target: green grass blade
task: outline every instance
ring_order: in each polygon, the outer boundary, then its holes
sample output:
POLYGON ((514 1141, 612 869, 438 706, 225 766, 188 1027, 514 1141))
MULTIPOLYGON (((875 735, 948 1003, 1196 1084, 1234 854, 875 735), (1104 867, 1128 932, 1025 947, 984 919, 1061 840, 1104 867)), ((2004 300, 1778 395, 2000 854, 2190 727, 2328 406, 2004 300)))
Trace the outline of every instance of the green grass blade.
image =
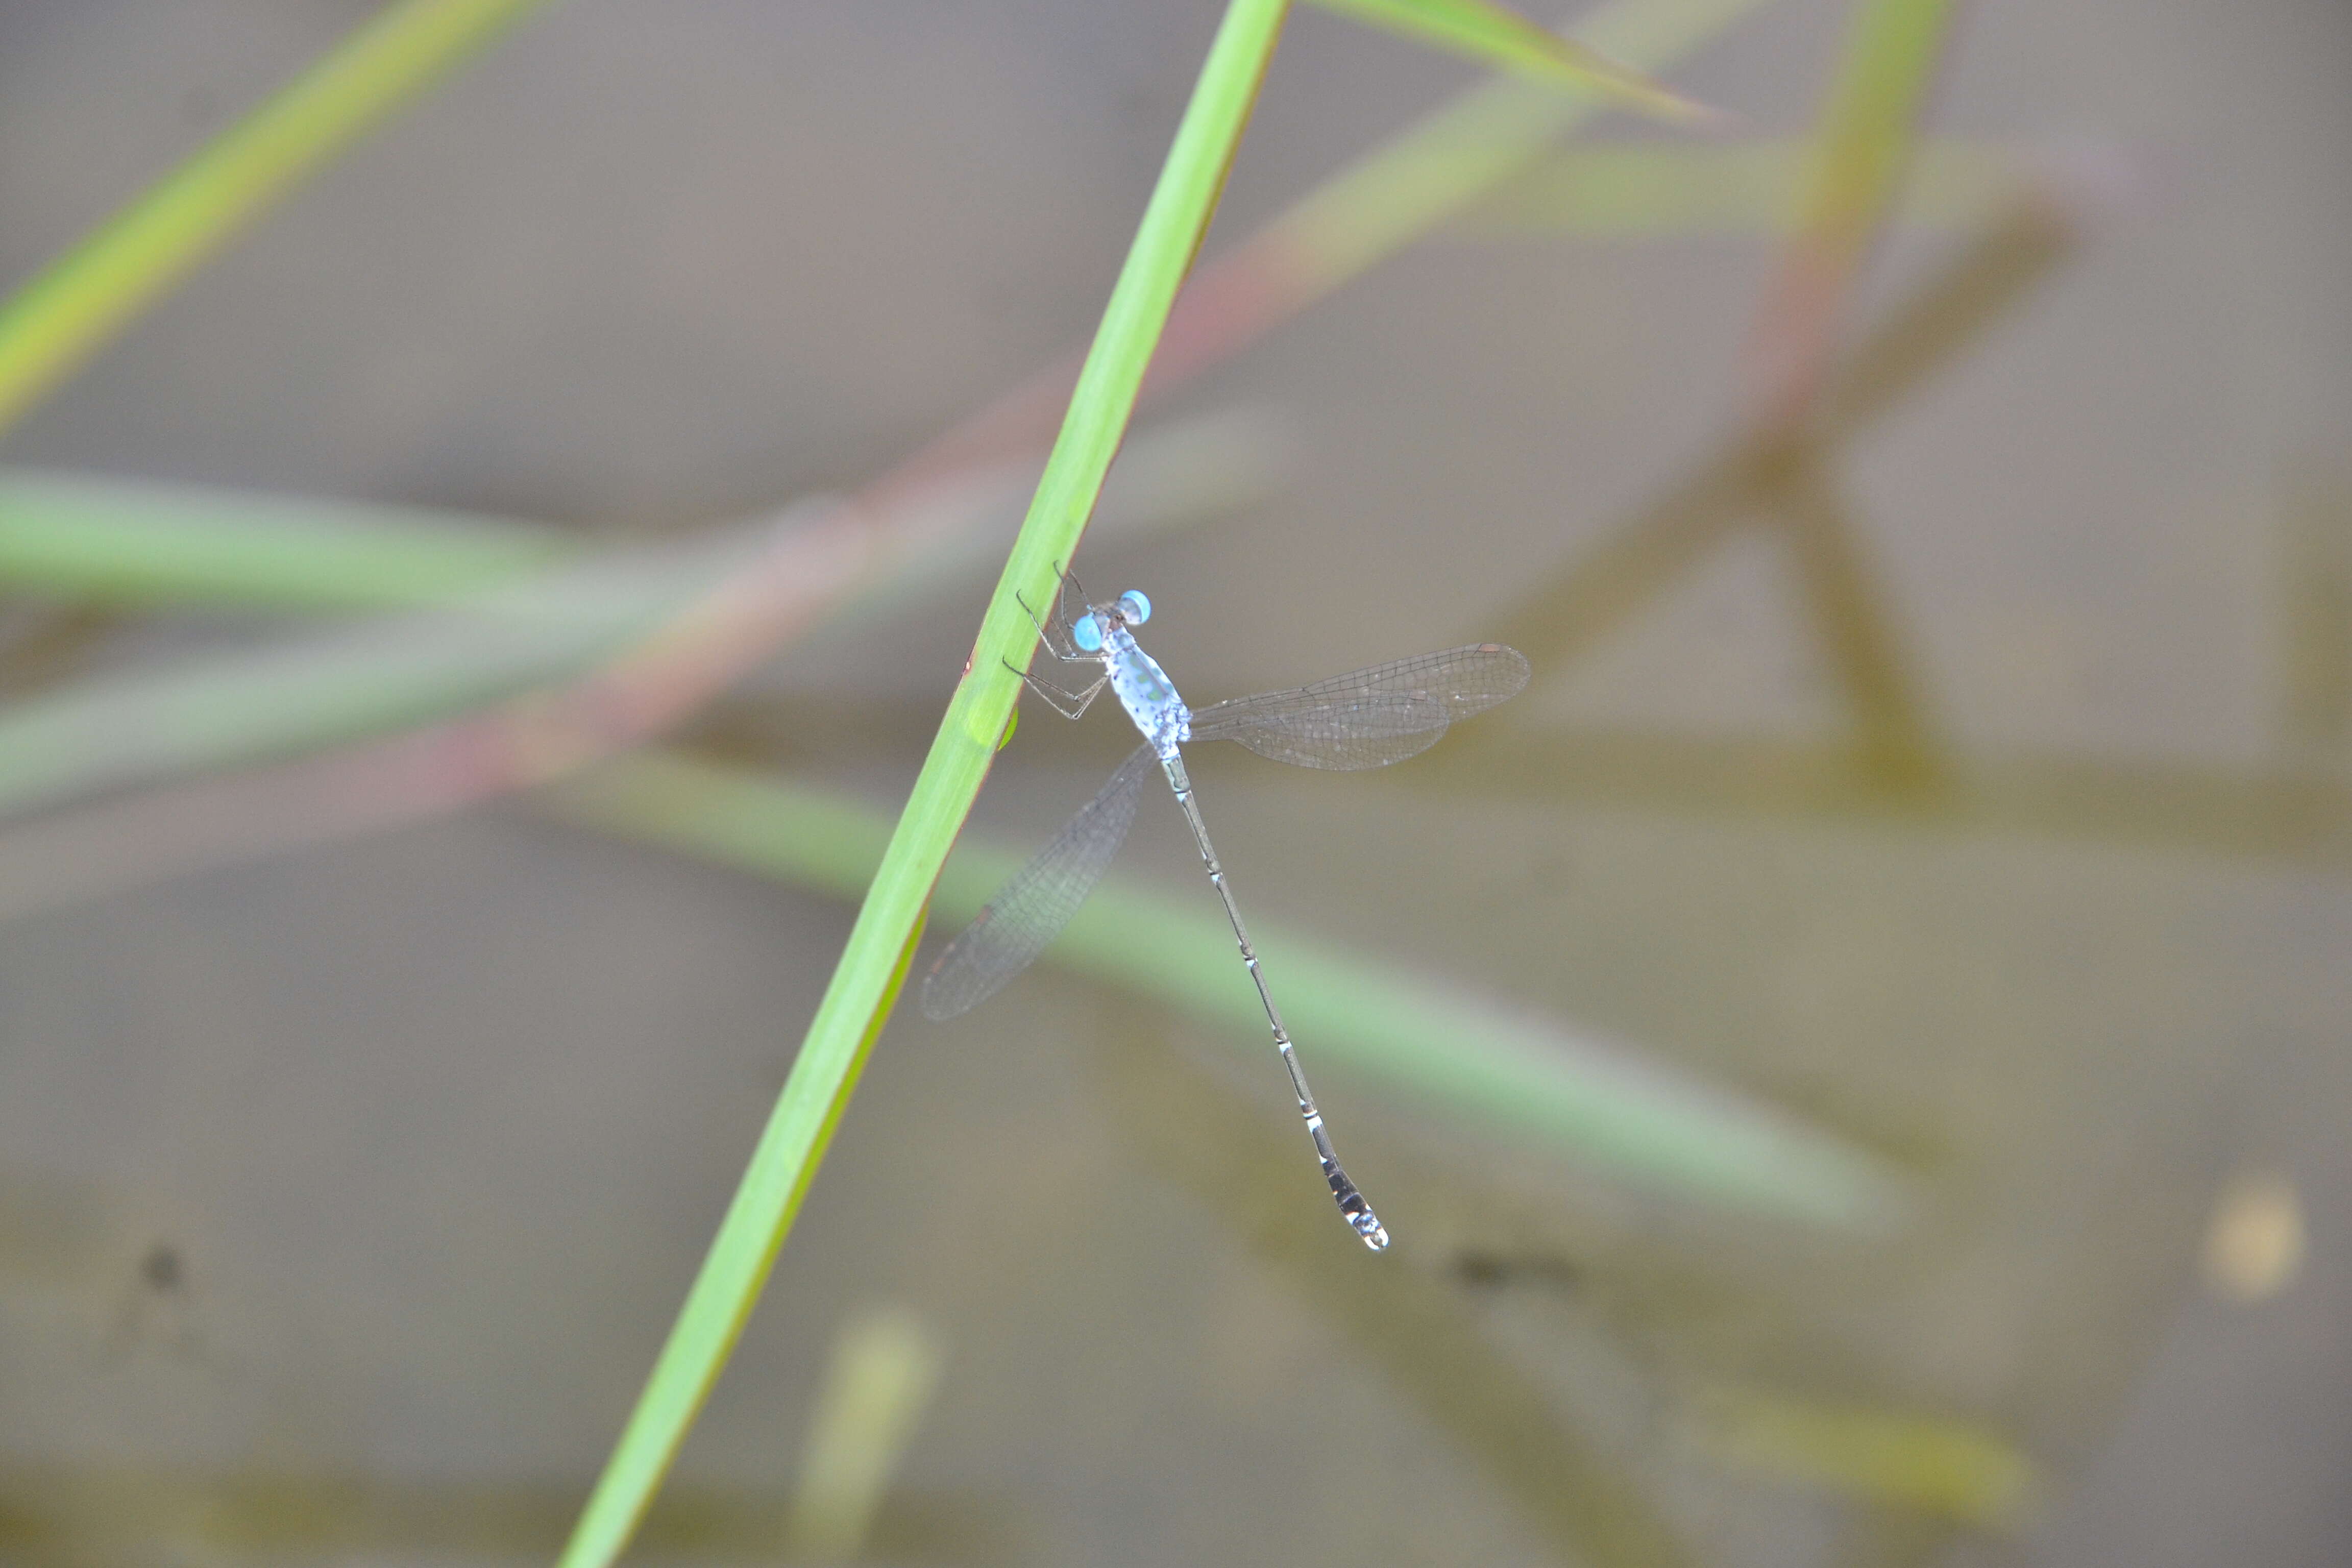
POLYGON ((738 529, 670 547, 614 553, 467 596, 447 608, 381 618, 234 652, 149 664, 75 679, 0 708, 0 816, 100 790, 299 752, 415 724, 570 678, 642 642, 680 609, 701 600, 765 544, 768 529, 738 529))
POLYGON ((0 472, 0 587, 46 599, 122 609, 219 608, 306 612, 389 610, 447 605, 481 589, 557 564, 578 551, 581 542, 559 529, 511 520, 437 511, 16 470, 0 472))
POLYGON ((1827 370, 1842 307, 1895 198, 1909 162, 1917 122, 1944 50, 1953 12, 1949 0, 1859 0, 1848 26, 1839 67, 1818 130, 1801 217, 1760 310, 1753 353, 1755 376, 1767 417, 1788 424, 1808 409, 1827 370))
POLYGON ((872 1015, 840 1066, 840 1089, 819 1107, 803 1131, 786 1121, 784 1101, 764 1132, 712 1245, 710 1258, 693 1283, 668 1341, 609 1465, 584 1509, 562 1559, 562 1564, 609 1563, 619 1556, 740 1333, 871 1052, 910 971, 925 927, 919 910, 885 978, 872 1015), (806 1149, 799 1158, 777 1158, 773 1147, 786 1138, 806 1149), (747 1244, 757 1250, 742 1257, 733 1249, 747 1244))
POLYGON ((109 342, 137 314, 257 215, 371 127, 544 0, 400 0, 17 290, 0 310, 0 430, 7 427, 29 406, 109 342))
MULTIPOLYGON (((767 549, 781 524, 769 518, 669 542, 572 557, 515 581, 518 563, 578 548, 554 530, 331 502, 287 500, 99 481, 0 481, 0 585, 38 583, 100 605, 164 599, 286 608, 367 596, 430 606, 239 649, 81 677, 0 707, 0 817, 105 789, 298 754, 502 702, 562 681, 606 679, 642 691, 624 666, 767 549)), ((1034 468, 953 476, 877 527, 916 531, 894 576, 839 579, 816 593, 809 626, 908 614, 908 599, 977 575, 1001 557, 1034 468)), ((1128 444, 1092 526, 1098 535, 1132 539, 1261 495, 1279 458, 1260 423, 1228 416, 1172 426, 1128 444)), ((777 635, 728 655, 729 670, 755 659, 790 637, 777 635)), ((310 818, 282 802, 250 812, 289 828, 310 818)), ((518 721, 539 732, 528 750, 546 755, 543 711, 518 721)), ((192 849, 198 829, 163 836, 192 849)), ((597 744, 609 751, 633 738, 605 732, 597 744)), ((613 707, 593 700, 584 707, 609 721, 613 707)))
MULTIPOLYGON (((493 615, 501 602, 485 590, 579 560, 590 542, 564 529, 522 520, 326 498, 284 496, 26 469, 0 469, 0 591, 106 609, 312 613, 465 607, 493 615)), ((1139 429, 1122 447, 1091 529, 1098 538, 1137 540, 1255 506, 1275 490, 1288 456, 1278 416, 1263 408, 1233 408, 1139 429)), ((1033 459, 952 471, 900 501, 929 523, 921 550, 907 552, 890 580, 843 604, 842 620, 862 619, 998 568, 1037 472, 1033 459)))
MULTIPOLYGON (((1549 142, 1599 113, 1604 101, 1590 91, 1543 89, 1513 79, 1487 84, 1441 109, 1318 186, 1204 275, 1192 293, 1205 294, 1213 283, 1242 299, 1228 310, 1253 311, 1253 321, 1284 313, 1337 288, 1424 235, 1541 154, 1549 142)), ((1596 49, 1641 69, 1663 69, 1758 8, 1763 0, 1612 0, 1580 21, 1575 35, 1596 49)))
POLYGON ((931 890, 1009 720, 1038 632, 1014 595, 1043 604, 1054 585, 1056 563, 1070 560, 1115 453, 1177 290, 1203 237, 1281 29, 1285 0, 1230 0, 1113 290, 1062 426, 960 683, 872 881, 843 954, 719 1233, 562 1560, 566 1568, 610 1563, 655 1492, 739 1334, 854 1087, 865 1047, 887 1012, 931 890))
MULTIPOLYGON (((1900 1212, 1901 1182, 1880 1163, 1752 1101, 1621 1051, 1598 1047, 1539 1019, 1399 974, 1395 967, 1253 919, 1258 949, 1278 953, 1285 1016, 1318 1058, 1417 1108, 1438 1108, 1485 1135, 1571 1157, 1629 1185, 1718 1207, 1838 1227, 1873 1228, 1900 1212)), ((564 818, 840 897, 856 898, 867 887, 889 831, 887 818, 852 797, 675 753, 651 752, 615 761, 541 796, 564 818)), ((1255 994, 1235 974, 1232 938, 1212 901, 1156 895, 1113 877, 1098 888, 1048 954, 1059 965, 1143 995, 1261 1050, 1265 1032, 1255 994)), ((964 840, 938 884, 933 909, 946 921, 970 919, 1024 858, 964 840)))
POLYGON ((828 1368, 814 1404, 784 1542, 785 1562, 851 1563, 859 1558, 907 1447, 936 1388, 944 1356, 939 1333, 920 1314, 904 1306, 885 1306, 856 1313, 838 1331, 828 1368))
MULTIPOLYGON (((1812 149, 1803 142, 1778 140, 1722 146, 1625 144, 1578 146, 1553 153, 1464 215, 1450 232, 1476 239, 1539 235, 1597 240, 1634 241, 1721 236, 1782 236, 1793 230, 1801 217, 1812 149)), ((2028 153, 1992 143, 1943 141, 1922 145, 1889 218, 1905 226, 1969 232, 1986 226, 2025 190, 2035 174, 2028 153)))
POLYGON ((1392 33, 1428 43, 1489 66, 1541 81, 1595 93, 1612 102, 1653 118, 1683 125, 1719 120, 1717 113, 1675 92, 1587 44, 1550 32, 1513 11, 1485 0, 1312 0, 1318 6, 1392 33))

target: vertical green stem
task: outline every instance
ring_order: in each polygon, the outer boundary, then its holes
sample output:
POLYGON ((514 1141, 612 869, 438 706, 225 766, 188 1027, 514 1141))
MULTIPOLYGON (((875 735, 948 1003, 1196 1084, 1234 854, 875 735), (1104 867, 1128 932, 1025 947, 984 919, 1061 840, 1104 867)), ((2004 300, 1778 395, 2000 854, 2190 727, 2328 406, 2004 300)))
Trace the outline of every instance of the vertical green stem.
MULTIPOLYGON (((970 810, 1012 711, 1038 632, 1014 595, 1039 605, 1053 589, 1057 564, 1070 560, 1121 438, 1176 292, 1202 239, 1279 35, 1286 0, 1231 0, 1082 368, 1067 413, 971 656, 785 1085, 679 1315, 562 1559, 564 1568, 596 1568, 615 1559, 656 1491, 739 1336, 796 1214, 912 955, 912 937, 948 852, 970 810)), ((974 1204, 971 1224, 988 1224, 984 1204, 974 1204)))

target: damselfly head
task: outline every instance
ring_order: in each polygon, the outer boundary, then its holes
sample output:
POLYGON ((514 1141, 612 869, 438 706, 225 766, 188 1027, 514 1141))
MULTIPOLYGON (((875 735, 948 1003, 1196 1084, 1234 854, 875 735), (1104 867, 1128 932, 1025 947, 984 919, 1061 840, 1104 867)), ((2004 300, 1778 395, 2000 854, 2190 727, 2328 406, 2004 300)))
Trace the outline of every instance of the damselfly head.
POLYGON ((1151 603, 1142 592, 1129 590, 1108 605, 1094 606, 1070 625, 1072 640, 1081 652, 1094 653, 1101 650, 1108 627, 1137 626, 1148 620, 1151 613, 1151 603))

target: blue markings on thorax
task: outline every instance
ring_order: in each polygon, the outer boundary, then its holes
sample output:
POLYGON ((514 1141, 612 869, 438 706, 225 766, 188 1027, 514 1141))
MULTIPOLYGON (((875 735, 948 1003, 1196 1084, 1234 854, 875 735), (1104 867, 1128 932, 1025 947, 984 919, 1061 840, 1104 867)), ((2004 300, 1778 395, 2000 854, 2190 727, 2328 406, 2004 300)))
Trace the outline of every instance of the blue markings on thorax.
POLYGON ((1108 677, 1112 689, 1139 730, 1162 760, 1177 755, 1178 743, 1191 739, 1190 712, 1161 667, 1139 647, 1125 626, 1110 626, 1106 648, 1108 677))

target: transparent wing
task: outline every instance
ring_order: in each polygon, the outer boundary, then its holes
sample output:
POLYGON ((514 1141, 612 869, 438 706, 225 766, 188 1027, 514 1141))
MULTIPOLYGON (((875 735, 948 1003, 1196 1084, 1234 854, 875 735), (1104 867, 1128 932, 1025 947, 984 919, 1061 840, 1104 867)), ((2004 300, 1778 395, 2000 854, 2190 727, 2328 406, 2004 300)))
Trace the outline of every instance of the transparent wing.
POLYGON ((1375 768, 1410 757, 1433 744, 1451 723, 1496 705, 1522 690, 1529 677, 1528 661, 1517 650, 1501 645, 1483 644, 1415 656, 1298 688, 1223 701, 1197 711, 1191 718, 1193 740, 1233 740, 1265 756, 1296 765, 1339 770, 1375 768))
POLYGON ((942 953, 924 981, 921 1009, 933 1022, 953 1018, 984 1001, 1034 961, 1076 913, 1129 834, 1141 786, 1159 770, 1155 753, 1148 744, 1132 752, 1089 803, 1010 881, 942 953))

